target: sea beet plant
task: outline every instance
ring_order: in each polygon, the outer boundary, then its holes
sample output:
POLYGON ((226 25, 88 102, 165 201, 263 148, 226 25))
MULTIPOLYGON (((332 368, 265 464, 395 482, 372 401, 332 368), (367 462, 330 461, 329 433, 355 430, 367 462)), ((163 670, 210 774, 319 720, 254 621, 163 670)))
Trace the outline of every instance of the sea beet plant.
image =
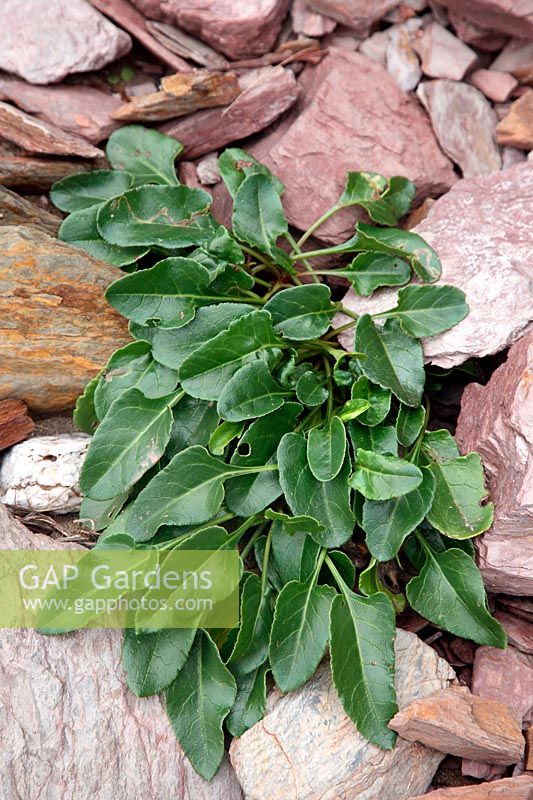
POLYGON ((282 205, 283 185, 261 164, 241 149, 227 149, 219 158, 220 172, 234 202, 231 231, 210 216, 211 195, 179 184, 173 163, 182 145, 154 131, 131 125, 112 134, 106 152, 113 169, 70 176, 52 189, 53 203, 70 214, 61 225, 60 237, 129 272, 108 288, 107 301, 129 320, 133 342, 114 353, 103 372, 89 383, 74 412, 79 427, 94 435, 81 473, 82 515, 101 533, 98 548, 209 549, 239 548, 243 564, 240 627, 229 630, 174 629, 150 633, 126 630, 123 657, 129 687, 140 696, 164 692, 169 716, 180 743, 198 772, 211 779, 224 753, 223 725, 237 737, 264 715, 267 673, 284 692, 295 690, 310 678, 329 647, 333 681, 344 709, 364 736, 382 748, 393 748, 396 735, 386 725, 396 710, 394 679, 395 614, 407 605, 441 628, 481 644, 504 647, 506 634, 490 614, 470 539, 488 529, 493 518, 478 454, 461 456, 450 432, 429 430, 421 339, 451 328, 469 313, 463 293, 455 287, 435 284, 442 272, 437 254, 417 235, 395 227, 414 199, 414 186, 403 177, 387 179, 373 173, 349 173, 342 197, 297 243, 291 234, 282 205), (348 266, 321 273, 346 279, 359 294, 367 296, 380 286, 400 286, 396 305, 383 313, 358 317, 333 300, 308 259, 334 253, 350 254, 348 266), (347 206, 360 206, 373 224, 359 223, 345 244, 303 254, 302 245, 329 216, 347 206), (394 594, 382 576, 395 560, 411 578, 394 594), (339 330, 355 329, 354 352, 346 352, 335 342, 339 330), (367 559, 358 575, 347 551, 355 546, 367 559), (344 310, 350 321, 336 324, 336 313, 344 310))

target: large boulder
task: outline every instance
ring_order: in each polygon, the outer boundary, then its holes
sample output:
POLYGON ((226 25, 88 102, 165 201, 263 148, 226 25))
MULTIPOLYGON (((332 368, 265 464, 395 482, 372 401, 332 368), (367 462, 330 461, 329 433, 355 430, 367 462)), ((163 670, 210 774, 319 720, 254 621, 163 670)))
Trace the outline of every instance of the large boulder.
MULTIPOLYGON (((443 271, 440 283, 451 284, 465 291, 470 309, 469 315, 451 330, 425 340, 423 346, 427 361, 445 368, 456 366, 473 357, 481 357, 499 352, 512 344, 533 327, 533 287, 532 282, 533 206, 530 199, 533 189, 533 167, 531 163, 521 163, 504 170, 470 179, 465 179, 456 184, 449 193, 435 202, 425 219, 413 229, 435 249, 442 263, 443 271)), ((376 291, 371 298, 360 297, 350 290, 342 301, 355 313, 377 313, 395 306, 398 291, 385 289, 376 291)), ((340 335, 341 343, 348 349, 353 349, 353 330, 340 335)), ((350 321, 345 317, 338 315, 335 324, 350 321)))
POLYGON ((495 371, 487 385, 469 384, 463 394, 456 435, 459 446, 464 453, 475 449, 482 457, 495 509, 494 524, 488 532, 476 540, 479 566, 489 589, 517 595, 533 595, 533 330, 511 348, 506 362, 495 371))
MULTIPOLYGON (((294 800, 330 800, 363 798, 367 800, 404 800, 427 789, 443 755, 421 745, 399 738, 393 751, 382 750, 366 740, 343 711, 332 684, 329 664, 324 663, 310 681, 298 690, 283 696, 277 691, 270 696, 266 717, 231 744, 230 757, 247 800, 278 800, 285 797, 294 800)), ((398 629, 396 640, 396 685, 400 709, 419 698, 446 687, 454 676, 452 668, 414 634, 398 629)))
MULTIPOLYGON (((301 230, 305 230, 340 197, 348 171, 362 170, 379 172, 387 176, 405 175, 416 183, 419 198, 446 192, 456 180, 451 164, 439 149, 427 117, 415 99, 403 92, 384 67, 359 53, 331 47, 328 55, 316 66, 306 68, 301 79, 302 95, 290 116, 275 130, 250 149, 255 156, 266 163, 285 184, 284 204, 290 223, 301 230)), ((349 237, 353 231, 354 211, 349 209, 334 216, 317 234, 326 242, 339 242, 349 237)))
POLYGON ((497 31, 524 39, 533 39, 533 0, 440 0, 442 4, 454 12, 462 15, 482 28, 497 31))
MULTIPOLYGON (((160 698, 137 699, 126 687, 121 666, 121 633, 113 630, 87 630, 64 636, 44 636, 33 629, 0 631, 0 727, 2 734, 0 753, 0 796, 5 799, 46 800, 122 800, 126 798, 152 800, 242 800, 241 790, 226 759, 211 784, 197 775, 177 743, 160 698)), ((38 534, 33 534, 9 515, 4 506, 0 505, 0 548, 5 549, 62 549, 72 547, 38 534)))
POLYGON ((69 74, 95 70, 124 55, 131 49, 131 40, 128 34, 118 28, 83 0, 2 0, 2 42, 0 50, 0 68, 15 73, 31 83, 42 84, 57 82, 69 74))
POLYGON ((0 399, 12 397, 24 400, 32 411, 40 413, 65 410, 72 407, 85 385, 106 363, 112 352, 130 341, 126 321, 106 303, 103 293, 109 284, 121 276, 121 271, 90 256, 85 252, 55 239, 33 226, 0 226, 0 312, 2 343, 0 350, 0 399))

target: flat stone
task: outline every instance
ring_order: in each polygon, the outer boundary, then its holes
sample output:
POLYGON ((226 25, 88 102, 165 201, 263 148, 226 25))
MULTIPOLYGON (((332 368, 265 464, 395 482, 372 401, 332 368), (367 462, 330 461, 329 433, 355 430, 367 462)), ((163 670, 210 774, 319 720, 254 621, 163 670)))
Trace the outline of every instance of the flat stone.
POLYGON ((47 191, 57 180, 72 174, 74 170, 78 172, 87 171, 98 168, 97 162, 76 161, 56 158, 43 159, 16 155, 0 155, 0 184, 9 187, 25 190, 47 191))
MULTIPOLYGON (((427 362, 446 368, 456 366, 473 357, 483 357, 507 348, 533 327, 533 310, 531 276, 532 268, 533 208, 531 202, 533 187, 533 170, 530 163, 522 163, 503 171, 458 182, 449 193, 436 201, 423 221, 412 230, 423 237, 438 253, 443 269, 441 282, 455 286, 465 291, 470 310, 469 315, 451 330, 422 341, 427 362)), ((395 307, 398 293, 391 289, 377 290, 371 298, 362 298, 350 290, 342 302, 356 313, 377 313, 395 307)), ((347 331, 338 337, 345 349, 353 350, 353 332, 347 331)), ((350 320, 339 314, 335 320, 335 327, 350 320)))
POLYGON ((449 21, 453 27, 458 37, 466 44, 483 51, 490 52, 499 51, 506 44, 508 37, 504 34, 499 33, 477 25, 456 11, 449 9, 449 21))
POLYGON ((110 116, 121 104, 121 98, 90 86, 69 84, 45 87, 38 86, 7 76, 0 76, 0 98, 9 100, 23 110, 69 133, 82 137, 95 145, 107 137, 119 126, 110 116))
POLYGON ((105 365, 112 352, 129 341, 126 322, 104 300, 104 290, 122 274, 119 270, 92 257, 83 251, 52 238, 37 228, 29 226, 7 226, 0 228, 0 312, 1 328, 0 371, 0 398, 17 398, 25 401, 30 409, 40 413, 64 410, 71 408, 89 380, 105 365))
POLYGON ((421 58, 423 74, 433 78, 445 78, 458 81, 462 79, 465 74, 477 61, 477 54, 439 23, 435 21, 429 24, 415 40, 414 46, 421 58))
POLYGON ((500 622, 507 632, 509 643, 522 652, 533 655, 533 624, 512 614, 497 610, 495 614, 496 619, 500 622))
POLYGON ((161 43, 175 53, 199 65, 214 69, 228 68, 229 64, 228 60, 214 49, 196 37, 191 36, 175 26, 168 23, 155 20, 150 20, 145 23, 146 29, 161 43))
POLYGON ((197 36, 231 58, 235 59, 244 58, 269 52, 276 41, 283 20, 289 8, 290 0, 190 0, 185 4, 180 0, 133 0, 135 6, 139 8, 147 18, 169 22, 197 36))
POLYGON ((320 37, 332 32, 337 26, 337 21, 331 18, 311 10, 306 0, 294 0, 291 9, 292 28, 295 33, 311 37, 320 37))
MULTIPOLYGON (((415 99, 405 94, 383 67, 359 53, 332 48, 320 64, 305 69, 300 80, 303 90, 302 97, 292 113, 271 133, 249 149, 269 166, 285 185, 284 204, 290 223, 300 230, 305 230, 339 198, 342 193, 348 171, 361 170, 375 171, 387 176, 405 175, 416 184, 419 202, 426 196, 446 192, 456 179, 450 164, 438 147, 426 116, 415 99)), ((352 234, 357 211, 347 209, 331 218, 318 232, 321 239, 329 243, 344 241, 352 234)))
POLYGON ((525 775, 515 778, 499 780, 479 785, 447 788, 433 791, 426 795, 411 798, 411 800, 531 800, 531 792, 533 785, 533 776, 525 775))
MULTIPOLYGON (((481 454, 495 507, 494 524, 488 532, 475 540, 479 565, 488 589, 512 594, 533 595, 533 538, 531 534, 533 519, 533 416, 531 412, 533 405, 533 330, 510 348, 507 361, 496 370, 486 386, 473 383, 468 385, 463 392, 456 435, 459 446, 464 454, 474 449, 481 454)), ((493 326, 498 326, 498 312, 491 306, 493 326)), ((531 165, 523 165, 512 169, 531 169, 531 165)), ((531 306, 531 289, 526 296, 531 306)))
POLYGON ((508 596, 499 597, 499 604, 508 611, 509 611, 514 615, 533 623, 533 600, 526 598, 508 596))
MULTIPOLYGON (((233 740, 230 750, 230 758, 247 800, 335 800, 361 797, 365 800, 404 800, 427 788, 443 755, 435 751, 399 738, 393 751, 382 750, 364 739, 344 712, 332 685, 329 664, 324 663, 312 679, 301 688, 284 696, 275 691, 270 697, 266 716, 241 737, 233 740)), ((447 686, 454 674, 450 666, 412 633, 398 630, 396 640, 396 684, 400 709, 415 699, 447 686)))
POLYGON ((33 431, 35 427, 34 423, 28 414, 26 405, 23 401, 12 399, 0 400, 0 450, 4 450, 9 447, 25 439, 33 431))
POLYGON ((31 116, 9 104, 0 101, 0 136, 31 153, 50 155, 75 156, 89 158, 103 156, 102 152, 82 138, 66 133, 55 126, 31 116))
POLYGON ((443 753, 504 766, 517 763, 524 753, 524 741, 521 729, 521 721, 507 706, 495 701, 452 688, 440 690, 424 698, 416 700, 397 713, 388 725, 404 739, 418 742, 443 753))
POLYGON ((533 657, 523 653, 511 646, 504 650, 483 646, 476 651, 472 679, 472 692, 481 697, 491 699, 509 706, 520 720, 529 718, 533 705, 533 657))
POLYGON ((510 73, 501 72, 490 69, 480 69, 474 71, 470 78, 473 85, 481 91, 487 98, 496 102, 505 102, 519 83, 510 73))
POLYGON ((0 226, 13 225, 23 225, 28 224, 37 226, 52 236, 57 234, 61 219, 41 208, 36 204, 17 194, 1 186, 0 187, 0 226))
POLYGON ((31 83, 44 84, 57 82, 69 74, 101 69, 105 65, 126 54, 131 48, 131 40, 128 34, 116 27, 83 0, 2 0, 2 22, 0 52, 0 68, 18 75, 31 83))
POLYGON ((465 83, 449 80, 435 80, 421 83, 416 93, 429 113, 434 131, 443 150, 453 161, 459 165, 465 178, 488 173, 501 168, 501 155, 494 136, 494 129, 497 123, 497 118, 491 106, 481 92, 465 83))
POLYGON ((263 68, 254 74, 239 79, 243 92, 225 109, 211 109, 199 111, 175 122, 171 121, 160 126, 161 131, 179 140, 185 145, 184 156, 188 158, 194 158, 258 132, 272 123, 296 102, 299 92, 299 88, 293 72, 280 66, 263 68))
POLYGON ((489 69, 512 73, 517 78, 525 83, 533 79, 533 41, 526 41, 522 39, 512 39, 492 63, 489 69))
POLYGON ((398 4, 398 0, 307 0, 311 8, 332 18, 358 32, 368 33, 370 28, 398 4))
POLYGON ((496 135, 497 139, 500 144, 507 145, 529 151, 533 149, 533 89, 524 94, 512 104, 508 114, 496 125, 496 135))
POLYGON ((479 26, 512 36, 533 39, 533 0, 477 0, 439 0, 447 8, 463 15, 479 26))
MULTIPOLYGON (((242 800, 242 792, 226 758, 213 781, 208 782, 197 775, 177 743, 160 696, 140 699, 133 695, 126 686, 121 665, 122 633, 115 630, 93 629, 62 636, 45 636, 34 630, 3 630, 0 639, 0 724, 3 734, 0 756, 0 794, 5 800, 17 798, 52 800, 69 797, 78 800, 116 800, 124 798, 154 800, 242 800)), ((4 549, 51 549, 52 541, 49 537, 29 532, 0 505, 0 546, 4 549)), ((75 549, 73 545, 53 540, 54 549, 75 549)))

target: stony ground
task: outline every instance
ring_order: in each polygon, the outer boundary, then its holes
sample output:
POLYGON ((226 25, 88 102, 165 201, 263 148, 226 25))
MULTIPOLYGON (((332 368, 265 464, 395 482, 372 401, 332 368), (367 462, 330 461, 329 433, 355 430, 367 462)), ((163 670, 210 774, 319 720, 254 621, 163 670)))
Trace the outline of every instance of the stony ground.
MULTIPOLYGON (((212 784, 198 778, 177 745, 158 698, 138 701, 125 689, 120 672, 120 637, 111 632, 45 639, 35 632, 7 632, 0 636, 0 795, 7 800, 118 800, 141 797, 163 800, 406 800, 430 793, 431 800, 527 800, 533 792, 533 279, 533 0, 187 0, 3 0, 0 31, 0 386, 0 500, 25 523, 24 527, 0 503, 0 547, 46 547, 50 534, 64 546, 90 546, 95 538, 74 517, 80 501, 76 480, 88 438, 74 430, 68 413, 86 383, 105 363, 113 350, 130 340, 124 322, 104 303, 103 292, 118 270, 55 238, 61 218, 46 198, 52 182, 73 172, 103 168, 105 139, 123 123, 151 124, 186 146, 178 167, 181 181, 213 192, 215 216, 227 221, 230 205, 217 168, 216 153, 236 141, 264 161, 287 186, 284 202, 291 225, 304 230, 339 197, 348 169, 407 175, 417 185, 416 209, 404 224, 420 233, 440 254, 444 281, 464 289, 472 312, 461 324, 425 343, 425 356, 434 377, 432 426, 454 430, 462 452, 480 452, 496 510, 493 528, 475 542, 492 609, 508 633, 509 649, 500 651, 448 635, 412 612, 400 615, 397 642, 399 712, 390 725, 400 734, 394 753, 377 750, 359 735, 334 696, 328 670, 320 670, 305 687, 287 696, 272 692, 266 718, 229 746, 229 756, 212 784)), ((341 242, 353 230, 354 216, 349 210, 335 216, 319 233, 325 243, 341 242)), ((347 293, 344 304, 359 312, 390 307, 390 289, 367 299, 347 293)), ((345 288, 332 286, 340 299, 345 288)))

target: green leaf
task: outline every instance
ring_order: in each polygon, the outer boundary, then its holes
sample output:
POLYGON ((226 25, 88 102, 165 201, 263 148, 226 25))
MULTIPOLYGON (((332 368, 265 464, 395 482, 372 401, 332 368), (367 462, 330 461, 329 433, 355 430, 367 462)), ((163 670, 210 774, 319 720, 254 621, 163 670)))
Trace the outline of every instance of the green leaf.
POLYGON ((97 220, 98 231, 105 240, 114 245, 151 247, 156 246, 173 249, 187 247, 208 241, 211 235, 211 229, 204 216, 211 204, 211 196, 202 190, 189 188, 185 186, 150 186, 146 185, 131 189, 120 196, 108 201, 99 208, 97 220))
POLYGON ((402 446, 407 447, 411 446, 416 441, 422 430, 425 419, 425 410, 423 406, 415 408, 400 404, 396 422, 396 434, 399 442, 402 446))
POLYGON ((209 439, 209 451, 214 455, 223 457, 226 446, 234 439, 239 437, 242 433, 245 424, 241 422, 224 422, 214 430, 209 439))
POLYGON ((406 589, 407 598, 411 606, 420 614, 438 626, 460 637, 473 640, 479 644, 504 648, 507 642, 507 638, 502 627, 488 612, 485 592, 481 575, 472 558, 458 548, 449 549, 442 553, 437 553, 425 542, 424 549, 427 558, 419 576, 412 578, 406 589))
MULTIPOLYGON (((260 418, 251 424, 241 438, 231 460, 232 464, 243 467, 261 466, 276 463, 276 454, 279 443, 284 434, 294 429, 296 420, 302 409, 298 403, 285 403, 281 408, 264 417, 260 418)), ((241 516, 250 516, 261 511, 277 499, 282 492, 277 472, 269 471, 232 478, 226 482, 226 504, 230 511, 241 516)))
POLYGON ((309 468, 315 478, 320 481, 329 481, 336 477, 342 468, 346 450, 346 434, 344 424, 337 416, 333 416, 323 427, 312 428, 308 433, 307 448, 307 457, 309 468))
POLYGON ((241 603, 241 624, 233 650, 228 660, 227 664, 235 675, 244 675, 254 671, 266 661, 268 654, 268 646, 270 630, 272 623, 272 614, 269 589, 262 593, 261 586, 261 581, 257 575, 250 573, 245 580, 242 588, 241 603))
POLYGON ((243 182, 249 175, 256 174, 266 175, 271 180, 279 195, 283 193, 284 189, 283 185, 271 172, 266 166, 258 161, 249 153, 239 148, 228 148, 218 157, 218 164, 221 176, 233 200, 235 200, 238 190, 243 182))
POLYGON ((106 157, 114 169, 127 171, 133 175, 135 180, 135 185, 141 185, 146 183, 169 184, 174 185, 178 183, 175 170, 174 163, 176 156, 182 152, 183 146, 180 142, 155 130, 139 125, 130 125, 121 128, 110 135, 106 149, 106 157))
POLYGON ((123 665, 128 686, 137 697, 145 697, 162 692, 173 682, 186 661, 195 638, 195 629, 181 629, 161 629, 149 634, 138 634, 132 629, 126 629, 123 648, 123 665))
POLYGON ((252 173, 246 177, 239 187, 235 196, 232 220, 234 234, 237 238, 270 255, 274 255, 277 249, 276 242, 279 237, 288 232, 288 225, 280 198, 277 181, 271 176, 258 173, 252 173))
POLYGON ((358 587, 359 591, 367 597, 373 596, 378 593, 384 593, 389 599, 393 605, 396 613, 400 613, 405 610, 406 604, 405 596, 403 593, 395 594, 388 589, 383 583, 380 578, 379 571, 379 563, 373 557, 366 568, 359 574, 358 587))
POLYGON ((90 172, 84 172, 70 175, 54 183, 50 191, 50 197, 55 206, 65 212, 73 212, 99 205, 111 198, 121 194, 130 188, 133 184, 134 179, 133 175, 126 172, 111 170, 97 170, 90 172))
POLYGON ((403 260, 397 257, 371 252, 366 252, 358 254, 353 261, 343 269, 330 271, 333 275, 345 278, 350 281, 354 289, 359 295, 366 296, 371 295, 379 286, 396 286, 408 283, 411 273, 409 265, 403 260))
POLYGON ((271 528, 272 546, 272 554, 271 561, 281 581, 280 589, 291 581, 304 581, 311 577, 315 570, 321 547, 306 533, 302 531, 287 533, 280 522, 276 521, 271 528))
POLYGON ((335 479, 325 482, 319 481, 312 474, 307 459, 307 447, 305 438, 302 434, 288 433, 283 437, 278 448, 278 457, 279 479, 289 507, 294 514, 299 515, 311 516, 326 527, 326 531, 313 534, 314 540, 323 547, 336 547, 345 543, 352 535, 355 525, 355 519, 350 506, 350 492, 347 480, 350 468, 349 458, 345 457, 344 465, 335 479))
MULTIPOLYGON (((346 553, 340 550, 330 550, 327 555, 329 559, 333 562, 342 579, 351 590, 355 584, 356 570, 355 565, 346 553)), ((335 587, 337 586, 335 579, 330 575, 328 575, 328 582, 335 587)), ((322 570, 328 574, 330 570, 322 570)))
POLYGON ((351 487, 361 492, 365 498, 373 500, 386 500, 406 494, 417 488, 422 483, 422 472, 417 466, 403 459, 391 456, 358 449, 356 456, 355 469, 349 480, 351 487))
POLYGON ((237 688, 237 696, 234 704, 226 720, 226 728, 232 736, 241 737, 246 731, 263 718, 266 707, 266 676, 270 666, 266 663, 246 675, 236 676, 237 688))
POLYGON ((366 543, 371 554, 380 561, 388 561, 396 557, 405 539, 425 518, 431 506, 435 492, 435 480, 432 474, 427 468, 422 468, 423 481, 416 489, 404 495, 384 501, 365 500, 363 511, 362 527, 366 534, 366 543))
POLYGON ((296 395, 299 401, 305 405, 312 407, 320 405, 328 399, 328 391, 324 386, 325 378, 323 373, 309 371, 300 376, 296 384, 296 395))
POLYGON ((361 371, 371 380, 384 388, 389 388, 404 404, 415 407, 420 405, 425 381, 421 343, 402 332, 399 321, 389 318, 382 327, 376 326, 368 314, 360 316, 357 324, 355 338, 355 349, 367 357, 360 362, 361 371))
POLYGON ((84 250, 94 257, 118 267, 133 263, 143 256, 148 252, 148 247, 121 247, 105 241, 99 233, 97 225, 97 216, 101 207, 99 204, 73 213, 62 222, 58 234, 59 239, 84 250))
POLYGON ((329 612, 335 592, 330 586, 318 586, 312 577, 304 583, 293 581, 285 585, 277 598, 269 648, 270 663, 275 680, 280 689, 285 692, 293 691, 305 683, 314 673, 324 654, 329 635, 329 612))
POLYGON ((359 399, 368 401, 371 407, 365 412, 359 416, 359 422, 370 427, 380 424, 385 419, 389 412, 391 403, 391 391, 371 383, 366 376, 360 376, 352 385, 351 395, 352 399, 359 399))
POLYGON ((411 285, 400 290, 398 294, 398 300, 397 307, 379 316, 398 318, 403 329, 409 335, 420 338, 436 335, 451 328, 467 316, 469 311, 464 292, 452 286, 447 285, 429 286, 411 285))
POLYGON ((159 363, 174 369, 178 369, 186 358, 203 344, 208 342, 220 333, 228 328, 231 322, 254 310, 253 306, 241 303, 221 302, 216 305, 211 305, 198 308, 195 317, 188 325, 177 329, 151 328, 151 336, 153 356, 159 363))
POLYGON ((264 514, 265 519, 275 520, 279 521, 284 532, 290 535, 297 533, 307 533, 318 534, 325 531, 325 526, 320 523, 315 519, 311 517, 303 515, 295 516, 291 516, 284 513, 276 511, 272 509, 267 509, 264 514))
POLYGON ((279 349, 283 342, 273 330, 270 315, 264 310, 249 313, 231 323, 229 327, 198 348, 182 362, 178 376, 185 391, 192 396, 210 400, 217 400, 228 381, 242 365, 251 361, 264 360, 271 368, 279 358, 279 349))
POLYGON ((348 172, 343 193, 340 198, 337 204, 342 207, 347 207, 351 205, 358 204, 362 201, 369 201, 378 199, 387 187, 387 179, 379 173, 358 171, 360 172, 348 172))
POLYGON ((370 403, 366 400, 358 399, 352 399, 348 401, 338 410, 337 415, 343 422, 348 422, 362 415, 370 407, 370 403))
POLYGON ((386 726, 397 710, 394 685, 394 667, 395 613, 391 603, 384 593, 379 593, 367 598, 363 598, 346 589, 342 595, 337 595, 333 600, 330 617, 330 650, 333 682, 344 710, 355 724, 362 735, 380 748, 393 749, 396 737, 395 733, 386 726))
POLYGON ((217 772, 224 754, 224 737, 221 724, 233 705, 237 692, 234 678, 222 662, 217 648, 207 632, 198 631, 188 659, 175 680, 165 692, 167 712, 179 743, 190 760, 195 770, 207 780, 211 780, 217 772))
POLYGON ((494 507, 492 503, 482 504, 488 493, 485 487, 483 469, 480 457, 477 453, 472 453, 449 461, 433 461, 429 467, 436 480, 436 490, 434 500, 428 515, 428 520, 438 531, 454 539, 471 538, 487 530, 492 524, 494 507))
POLYGON ((349 172, 344 192, 339 201, 338 205, 343 208, 352 205, 359 205, 365 209, 370 218, 382 225, 394 226, 400 217, 404 215, 409 209, 416 192, 416 186, 406 178, 398 176, 393 177, 388 181, 382 176, 376 173, 360 172, 349 172))
POLYGON ((384 229, 361 223, 356 224, 356 249, 367 251, 383 252, 389 255, 407 259, 418 276, 425 282, 434 283, 439 279, 442 271, 440 261, 436 253, 419 235, 409 231, 391 228, 384 229))
POLYGON ((416 185, 403 176, 394 176, 389 179, 389 185, 383 196, 383 199, 395 214, 396 219, 400 219, 409 211, 416 194, 416 185))
POLYGON ((186 396, 173 409, 173 423, 170 440, 165 456, 170 459, 179 452, 193 445, 207 446, 211 436, 219 423, 219 418, 214 404, 186 396))
POLYGON ((143 341, 135 341, 116 351, 111 357, 96 388, 94 396, 95 407, 99 420, 103 419, 114 401, 126 390, 132 388, 138 388, 147 398, 156 398, 168 395, 176 388, 178 373, 159 364, 152 358, 150 345, 143 341))
POLYGON ((283 405, 285 398, 292 393, 285 390, 274 380, 267 365, 263 360, 243 365, 230 379, 220 394, 217 406, 219 415, 224 419, 233 422, 264 416, 283 405))
POLYGON ((447 461, 455 459, 461 455, 456 442, 454 438, 448 430, 444 429, 440 429, 436 431, 426 431, 423 436, 422 449, 427 456, 436 461, 447 461))
POLYGON ((94 401, 95 392, 100 380, 100 375, 87 382, 83 394, 78 397, 73 414, 73 420, 77 427, 87 434, 92 436, 98 424, 98 419, 95 408, 94 401))
POLYGON ((88 522, 85 526, 94 531, 100 531, 108 527, 113 520, 117 515, 126 501, 128 497, 129 492, 125 492, 117 497, 106 500, 94 500, 89 497, 84 497, 81 503, 79 514, 80 522, 88 522))
POLYGON ((285 338, 299 341, 320 337, 329 329, 331 320, 336 311, 336 307, 330 300, 330 288, 322 284, 312 284, 292 287, 281 291, 276 294, 263 306, 272 316, 274 330, 285 338))
POLYGON ((361 424, 356 419, 348 423, 347 428, 355 452, 360 448, 364 450, 371 451, 381 454, 398 455, 398 444, 394 427, 389 425, 381 425, 370 427, 361 424))
POLYGON ((172 422, 171 404, 175 396, 152 399, 147 398, 135 387, 124 392, 115 402, 95 432, 81 470, 79 483, 81 491, 95 500, 105 500, 113 498, 128 490, 142 475, 160 459, 169 440, 172 422))
POLYGON ((179 257, 171 257, 158 262, 155 266, 124 277, 112 283, 105 293, 107 301, 124 316, 142 325, 156 320, 162 328, 181 328, 193 320, 197 306, 208 305, 218 298, 211 293, 209 286, 211 278, 207 269, 191 259, 179 257))

